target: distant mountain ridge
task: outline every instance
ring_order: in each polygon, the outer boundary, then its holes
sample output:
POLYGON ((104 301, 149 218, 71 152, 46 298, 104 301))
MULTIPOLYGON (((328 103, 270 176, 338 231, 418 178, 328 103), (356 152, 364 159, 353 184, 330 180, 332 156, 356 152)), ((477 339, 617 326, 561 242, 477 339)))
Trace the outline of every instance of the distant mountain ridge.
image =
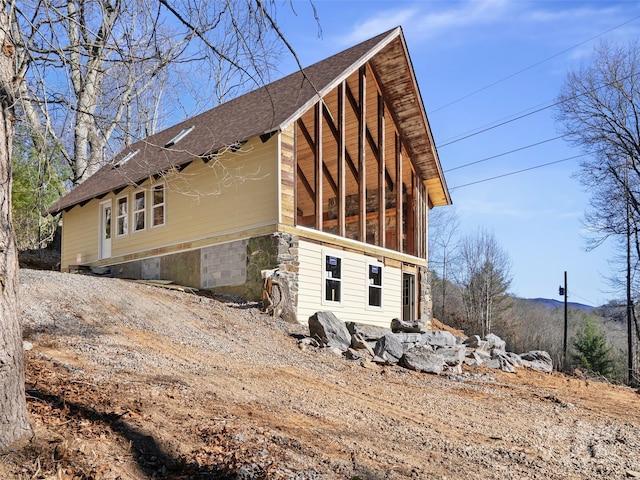
MULTIPOLYGON (((537 298, 532 299, 523 299, 524 301, 541 305, 554 309, 559 308, 564 308, 564 301, 560 301, 555 299, 537 298)), ((567 302, 568 308, 578 309, 587 312, 591 312, 597 309, 596 307, 575 302, 567 302)))

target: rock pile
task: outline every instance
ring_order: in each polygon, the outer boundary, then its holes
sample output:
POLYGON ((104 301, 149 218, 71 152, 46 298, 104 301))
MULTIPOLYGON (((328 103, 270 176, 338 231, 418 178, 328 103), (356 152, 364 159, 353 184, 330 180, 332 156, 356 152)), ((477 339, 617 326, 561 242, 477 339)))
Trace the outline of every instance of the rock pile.
POLYGON ((393 318, 390 328, 379 327, 353 322, 342 322, 331 312, 317 312, 309 318, 310 336, 300 340, 300 346, 328 347, 347 358, 354 360, 366 358, 379 364, 396 365, 418 371, 437 374, 448 373, 461 374, 463 364, 471 366, 484 366, 515 374, 516 368, 526 367, 549 374, 554 367, 550 356, 546 351, 533 351, 517 354, 506 351, 506 342, 496 335, 489 334, 483 339, 476 335, 468 337, 459 337, 447 331, 441 330, 428 330, 420 321, 408 322, 393 318))

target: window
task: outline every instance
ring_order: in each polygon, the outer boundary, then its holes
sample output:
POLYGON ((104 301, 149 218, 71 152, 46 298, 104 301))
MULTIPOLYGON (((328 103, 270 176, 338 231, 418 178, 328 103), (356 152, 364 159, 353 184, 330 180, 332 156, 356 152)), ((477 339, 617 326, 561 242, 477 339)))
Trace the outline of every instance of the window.
POLYGON ((324 275, 325 279, 324 288, 324 300, 328 302, 332 302, 341 303, 341 288, 342 284, 341 273, 341 263, 342 259, 339 257, 329 255, 325 255, 324 275))
POLYGON ((382 307, 382 265, 370 263, 368 266, 368 305, 374 307, 382 307))
POLYGON ((116 227, 116 236, 122 236, 128 234, 128 196, 119 198, 117 201, 116 227))
POLYGON ((133 219, 134 217, 134 231, 140 231, 145 229, 146 225, 145 195, 145 191, 139 191, 134 194, 133 219))
POLYGON ((152 227, 164 225, 165 221, 165 188, 163 184, 153 186, 152 195, 152 227))

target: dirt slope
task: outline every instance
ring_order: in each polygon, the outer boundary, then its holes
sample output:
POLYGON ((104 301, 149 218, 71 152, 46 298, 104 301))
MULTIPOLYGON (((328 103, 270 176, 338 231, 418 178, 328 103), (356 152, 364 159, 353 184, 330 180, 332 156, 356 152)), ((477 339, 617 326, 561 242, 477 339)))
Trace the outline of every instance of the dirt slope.
POLYGON ((306 479, 610 479, 640 476, 640 395, 628 388, 521 370, 516 376, 488 370, 468 370, 461 376, 446 378, 339 358, 327 350, 300 349, 297 340, 307 329, 264 316, 254 305, 228 302, 113 279, 27 270, 21 270, 21 290, 25 337, 34 347, 26 352, 28 401, 35 437, 0 457, 0 478, 115 479, 177 478, 306 479))

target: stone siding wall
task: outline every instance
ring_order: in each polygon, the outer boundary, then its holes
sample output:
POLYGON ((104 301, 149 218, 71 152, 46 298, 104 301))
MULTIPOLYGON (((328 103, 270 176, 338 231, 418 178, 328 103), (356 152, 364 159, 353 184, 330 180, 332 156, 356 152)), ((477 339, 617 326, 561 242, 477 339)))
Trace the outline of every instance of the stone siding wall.
POLYGON ((426 267, 420 267, 419 270, 419 309, 419 318, 425 326, 430 326, 432 319, 432 306, 433 306, 431 290, 430 273, 426 267))

